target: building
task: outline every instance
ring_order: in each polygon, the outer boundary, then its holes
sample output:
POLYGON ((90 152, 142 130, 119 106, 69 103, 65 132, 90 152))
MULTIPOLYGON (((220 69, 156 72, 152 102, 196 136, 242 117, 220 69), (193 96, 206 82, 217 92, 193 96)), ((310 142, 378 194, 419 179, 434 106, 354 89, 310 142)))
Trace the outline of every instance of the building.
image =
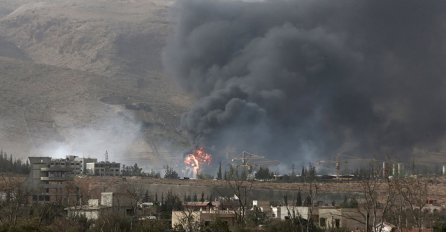
POLYGON ((86 164, 89 163, 93 163, 97 162, 97 159, 95 158, 79 158, 81 163, 81 174, 87 174, 86 164))
POLYGON ((330 229, 345 228, 351 230, 363 229, 365 226, 365 220, 363 212, 362 213, 356 208, 348 208, 326 207, 320 207, 318 210, 318 222, 320 228, 330 229))
POLYGON ((50 157, 29 157, 31 168, 30 174, 27 182, 27 186, 30 193, 30 201, 34 203, 40 202, 44 203, 51 202, 55 202, 67 204, 75 204, 78 199, 78 189, 72 182, 75 168, 74 164, 73 167, 68 159, 53 159, 50 157))
POLYGON ((125 216, 134 215, 136 207, 136 200, 132 198, 129 194, 110 192, 101 192, 101 199, 89 199, 87 205, 69 207, 65 208, 68 217, 85 216, 87 219, 94 220, 98 219, 101 215, 108 214, 112 214, 125 216))
POLYGON ((172 220, 171 224, 173 229, 176 226, 180 225, 184 228, 188 228, 187 223, 205 224, 206 225, 218 219, 226 223, 230 226, 234 225, 236 221, 236 216, 234 211, 224 210, 215 210, 211 209, 209 210, 191 211, 187 210, 181 211, 172 211, 172 220))
POLYGON ((265 213, 266 216, 270 218, 275 218, 277 215, 277 210, 275 211, 273 211, 273 208, 274 208, 278 209, 276 207, 271 207, 270 203, 269 201, 265 201, 253 200, 253 205, 252 203, 253 208, 250 210, 254 210, 254 207, 257 207, 261 212, 265 213))
POLYGON ((94 162, 86 163, 86 174, 90 175, 101 176, 118 176, 121 174, 120 171, 120 163, 110 162, 105 162, 101 161, 103 162, 94 162))
POLYGON ((172 218, 171 225, 172 223, 172 228, 178 225, 180 225, 187 230, 188 226, 187 224, 193 223, 194 224, 208 224, 218 219, 226 223, 230 226, 234 225, 236 220, 236 216, 235 211, 228 208, 223 209, 223 204, 218 201, 206 201, 202 202, 187 202, 183 203, 184 211, 172 211, 172 218))
POLYGON ((183 205, 184 208, 194 211, 204 211, 212 209, 220 209, 221 204, 217 201, 206 201, 202 202, 198 201, 199 202, 184 202, 183 205))
POLYGON ((79 157, 71 155, 67 156, 65 157, 67 158, 55 159, 52 158, 50 162, 50 166, 58 166, 66 168, 70 170, 71 174, 76 175, 82 174, 81 173, 81 169, 82 165, 80 160, 79 157))
POLYGON ((97 158, 82 158, 77 156, 71 155, 69 155, 65 157, 67 158, 55 159, 51 158, 51 166, 58 166, 65 167, 70 169, 72 174, 75 175, 86 174, 86 164, 89 163, 93 162, 97 162, 97 158))
POLYGON ((317 221, 318 217, 318 209, 317 207, 297 206, 278 206, 276 207, 271 207, 272 209, 273 218, 282 219, 280 220, 285 220, 297 217, 300 217, 306 220, 307 220, 311 217, 313 218, 312 219, 317 221))
POLYGON ((327 206, 321 207, 293 206, 279 206, 275 207, 271 207, 273 213, 273 217, 282 220, 286 220, 295 218, 299 217, 304 220, 308 220, 311 218, 313 222, 321 228, 329 230, 332 229, 344 228, 352 231, 361 230, 365 228, 365 217, 364 219, 365 212, 361 212, 356 208, 343 208, 327 206))

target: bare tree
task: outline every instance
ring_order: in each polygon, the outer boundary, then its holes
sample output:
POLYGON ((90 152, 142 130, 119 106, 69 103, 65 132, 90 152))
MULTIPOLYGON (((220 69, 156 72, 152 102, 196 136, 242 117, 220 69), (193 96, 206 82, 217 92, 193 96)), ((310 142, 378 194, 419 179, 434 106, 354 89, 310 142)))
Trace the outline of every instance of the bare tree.
POLYGON ((27 195, 22 187, 24 180, 22 177, 16 177, 1 175, 0 178, 0 188, 4 195, 4 202, 0 202, 0 223, 4 223, 10 225, 13 229, 17 225, 17 221, 20 215, 20 210, 23 204, 25 204, 27 195))
MULTIPOLYGON (((288 203, 288 198, 286 194, 284 197, 284 205, 286 206, 288 217, 290 218, 291 222, 292 223, 296 224, 297 221, 297 225, 296 226, 295 224, 293 229, 298 230, 296 229, 300 228, 301 232, 304 232, 305 231, 303 225, 303 215, 301 215, 297 207, 296 200, 293 200, 293 202, 292 207, 291 205, 292 210, 290 210, 290 206, 288 203)), ((300 188, 299 191, 300 193, 300 188)))
MULTIPOLYGON (((317 201, 319 190, 316 182, 314 178, 308 181, 305 185, 308 194, 304 202, 304 206, 308 207, 307 216, 306 214, 307 222, 304 228, 304 221, 305 215, 302 215, 297 207, 296 199, 293 200, 293 203, 290 210, 290 206, 288 203, 288 197, 284 195, 284 203, 287 210, 288 216, 293 223, 297 223, 299 225, 301 232, 307 231, 308 232, 312 230, 313 223, 313 218, 312 218, 314 210, 315 205, 314 205, 317 201)), ((299 191, 300 193, 300 188, 299 191)))
POLYGON ((402 199, 404 209, 406 209, 412 218, 413 222, 418 228, 421 231, 426 215, 425 211, 423 213, 423 208, 427 205, 428 195, 428 188, 426 180, 417 178, 406 178, 402 179, 398 179, 396 182, 397 189, 402 199))
POLYGON ((244 225, 246 222, 245 218, 249 200, 253 185, 253 180, 247 178, 243 175, 239 175, 238 170, 239 169, 235 169, 235 172, 232 172, 227 175, 226 182, 229 188, 236 198, 239 206, 238 210, 234 210, 236 217, 237 224, 244 225))
POLYGON ((377 227, 373 231, 381 232, 384 223, 396 198, 396 191, 394 183, 390 180, 387 179, 381 180, 373 176, 368 178, 367 178, 360 182, 361 187, 364 200, 362 206, 364 209, 362 214, 365 219, 366 226, 366 230, 369 231, 371 227, 377 227))
MULTIPOLYGON (((318 200, 319 189, 317 185, 316 180, 315 178, 310 178, 308 182, 304 184, 307 189, 308 187, 308 194, 305 200, 304 201, 304 205, 308 207, 308 216, 306 230, 307 232, 311 231, 311 227, 313 226, 313 213, 315 204, 318 200)), ((300 224, 303 225, 301 220, 300 224)), ((297 218, 301 219, 301 216, 297 218)))
POLYGON ((185 231, 190 232, 198 231, 200 226, 199 222, 198 222, 196 217, 196 213, 193 209, 189 208, 184 208, 181 212, 182 217, 179 220, 180 224, 175 226, 177 226, 181 225, 185 231))
POLYGON ((358 182, 360 189, 360 196, 355 212, 348 213, 338 216, 352 220, 364 225, 364 228, 366 232, 372 231, 381 232, 383 228, 384 223, 387 222, 395 205, 398 193, 394 180, 380 178, 378 174, 382 172, 379 167, 374 166, 373 171, 358 182), (359 213, 360 217, 356 217, 359 213))

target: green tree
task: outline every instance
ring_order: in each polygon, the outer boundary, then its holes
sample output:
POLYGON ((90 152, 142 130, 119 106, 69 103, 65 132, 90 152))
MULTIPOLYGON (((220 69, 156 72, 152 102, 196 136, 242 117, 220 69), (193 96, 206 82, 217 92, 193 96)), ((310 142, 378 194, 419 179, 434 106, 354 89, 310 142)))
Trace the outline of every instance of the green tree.
POLYGON ((172 191, 168 191, 166 197, 164 204, 162 204, 159 208, 160 213, 160 217, 163 219, 170 219, 172 214, 172 211, 175 210, 183 210, 183 205, 179 197, 171 192, 172 191))
POLYGON ((200 232, 230 232, 229 228, 228 223, 218 218, 216 220, 211 222, 207 225, 204 224, 200 226, 200 232))
POLYGON ((204 192, 202 192, 201 195, 200 201, 203 202, 205 201, 204 196, 204 192))
POLYGON ((166 171, 164 177, 164 178, 169 179, 178 179, 179 176, 177 172, 172 168, 167 165, 168 166, 165 166, 166 171))
POLYGON ((297 194, 296 199, 295 205, 298 206, 302 206, 302 197, 300 189, 297 194))
POLYGON ((256 174, 255 173, 255 178, 261 180, 268 180, 273 179, 274 175, 274 173, 270 171, 267 167, 263 168, 264 167, 260 167, 260 168, 256 174))
POLYGON ((219 167, 217 175, 217 179, 220 180, 222 179, 222 164, 220 160, 219 165, 219 167))

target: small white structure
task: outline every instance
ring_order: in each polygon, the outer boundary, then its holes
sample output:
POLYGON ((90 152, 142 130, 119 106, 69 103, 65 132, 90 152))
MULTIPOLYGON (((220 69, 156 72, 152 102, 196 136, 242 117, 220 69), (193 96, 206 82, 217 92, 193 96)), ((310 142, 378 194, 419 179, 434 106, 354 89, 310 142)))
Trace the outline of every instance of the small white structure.
POLYGON ((317 218, 318 212, 318 208, 316 207, 311 208, 306 206, 279 206, 277 207, 271 207, 272 213, 276 217, 273 217, 279 219, 283 220, 290 219, 296 217, 300 217, 306 220, 308 220, 310 217, 317 218))
POLYGON ((225 222, 229 225, 235 225, 236 216, 234 211, 224 210, 210 210, 190 211, 186 210, 184 211, 172 211, 172 215, 171 226, 174 227, 177 225, 182 225, 186 229, 188 223, 198 223, 198 224, 202 223, 207 224, 218 219, 225 222))
POLYGON ((397 230, 397 227, 395 225, 385 222, 384 223, 376 225, 374 229, 376 229, 373 231, 380 232, 393 232, 397 230))

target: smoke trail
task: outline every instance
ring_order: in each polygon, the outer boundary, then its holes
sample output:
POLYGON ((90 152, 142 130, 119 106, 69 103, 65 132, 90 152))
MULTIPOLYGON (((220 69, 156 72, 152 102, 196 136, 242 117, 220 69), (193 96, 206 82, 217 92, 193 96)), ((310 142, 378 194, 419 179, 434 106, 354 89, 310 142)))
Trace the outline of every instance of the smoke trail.
POLYGON ((338 152, 348 152, 365 155, 403 155, 412 153, 414 149, 442 150, 446 129, 445 62, 446 3, 439 1, 400 0, 394 1, 347 1, 313 0, 244 2, 234 1, 183 0, 177 2, 172 13, 175 27, 164 53, 164 63, 168 74, 178 80, 185 89, 196 96, 198 100, 191 110, 183 115, 182 126, 193 142, 221 148, 229 145, 241 149, 247 149, 283 159, 290 157, 304 159, 309 157, 332 155, 338 152))

